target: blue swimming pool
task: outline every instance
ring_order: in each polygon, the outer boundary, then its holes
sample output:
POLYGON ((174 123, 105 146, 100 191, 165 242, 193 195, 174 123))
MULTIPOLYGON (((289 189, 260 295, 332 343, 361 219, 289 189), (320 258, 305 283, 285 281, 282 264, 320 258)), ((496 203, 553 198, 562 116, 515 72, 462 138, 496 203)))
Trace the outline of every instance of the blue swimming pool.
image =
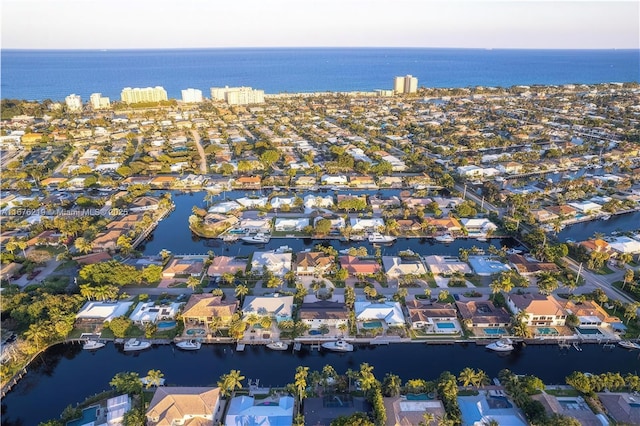
POLYGON ((407 394, 406 397, 407 400, 430 400, 434 399, 435 395, 432 393, 429 394, 423 393, 419 394, 407 394))
POLYGON ((97 419, 97 410, 100 406, 92 406, 82 410, 82 418, 67 422, 66 426, 79 426, 89 424, 93 424, 97 419))
POLYGON ((436 326, 438 329, 455 329, 456 327, 454 323, 452 322, 438 322, 437 321, 436 326))
POLYGON ((364 322, 362 327, 365 329, 369 329, 382 328, 383 326, 381 321, 366 321, 368 322, 364 322))
POLYGON ((551 327, 538 327, 537 329, 537 333, 541 335, 557 335, 559 334, 557 330, 555 328, 551 327))
POLYGON ((507 330, 505 328, 501 327, 490 327, 482 329, 486 335, 496 336, 494 335, 503 335, 507 334, 507 330))
POLYGON ((191 336, 202 335, 206 334, 206 330, 202 329, 188 329, 186 332, 186 334, 191 336))
POLYGON ((165 330, 175 328, 177 324, 176 321, 161 321, 157 323, 157 326, 158 330, 165 330))
POLYGON ((313 329, 309 331, 309 335, 319 335, 322 333, 318 330, 313 329))

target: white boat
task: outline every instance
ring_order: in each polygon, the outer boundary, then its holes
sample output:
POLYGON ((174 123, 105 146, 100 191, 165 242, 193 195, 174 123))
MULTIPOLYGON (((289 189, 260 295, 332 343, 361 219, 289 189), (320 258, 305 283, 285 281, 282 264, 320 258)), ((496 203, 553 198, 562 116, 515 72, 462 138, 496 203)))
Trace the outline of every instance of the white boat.
POLYGON ((353 345, 343 340, 336 340, 338 341, 327 342, 322 344, 321 346, 326 349, 339 352, 350 352, 354 349, 353 345))
POLYGON ((629 349, 640 349, 640 344, 632 342, 633 341, 627 340, 621 340, 623 341, 619 341, 618 344, 619 345, 624 348, 629 349))
POLYGON ((451 242, 455 241, 455 239, 451 234, 447 233, 441 235, 439 235, 435 237, 435 240, 441 242, 451 242))
POLYGON ((239 236, 238 235, 230 234, 226 234, 222 236, 222 240, 226 242, 234 242, 238 240, 239 238, 239 236))
POLYGON ((249 236, 241 237, 242 241, 249 243, 264 244, 268 243, 270 240, 270 235, 262 233, 257 233, 257 234, 249 236))
POLYGON ((349 238, 350 241, 363 241, 367 238, 363 235, 350 235, 349 238))
POLYGON ((124 345, 124 351, 137 351, 146 349, 150 347, 151 343, 148 341, 141 341, 134 338, 130 338, 132 339, 127 340, 124 345))
POLYGON ((372 243, 388 243, 392 242, 396 240, 396 237, 388 235, 383 235, 379 233, 375 232, 368 236, 368 241, 372 243))
POLYGON ((177 343, 176 344, 176 348, 177 347, 184 350, 197 350, 201 348, 201 342, 198 340, 194 339, 190 339, 190 340, 181 341, 177 343))
POLYGON ((510 248, 506 250, 506 253, 511 255, 512 254, 522 254, 522 250, 517 249, 513 248, 510 248))
POLYGON ((506 338, 504 338, 496 341, 485 346, 488 349, 499 352, 505 352, 512 351, 514 348, 513 343, 510 339, 506 338))
POLYGON ((287 350, 289 346, 288 344, 280 341, 276 341, 278 342, 273 342, 266 345, 266 347, 273 350, 282 351, 287 350))
POLYGON ((88 350, 95 350, 101 348, 105 346, 105 343, 97 340, 87 340, 83 345, 83 349, 88 350))
POLYGON ((602 220, 609 220, 611 217, 611 215, 607 214, 604 215, 599 218, 602 220))

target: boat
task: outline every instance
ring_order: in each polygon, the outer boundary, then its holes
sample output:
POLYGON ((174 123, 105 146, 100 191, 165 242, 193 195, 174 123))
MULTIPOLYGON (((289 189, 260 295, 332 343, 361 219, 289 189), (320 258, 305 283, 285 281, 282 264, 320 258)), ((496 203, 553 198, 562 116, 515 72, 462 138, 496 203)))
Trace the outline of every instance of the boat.
POLYGON ((379 233, 375 232, 368 236, 368 241, 372 243, 388 243, 392 242, 396 240, 396 237, 388 235, 383 235, 379 233))
POLYGON ((105 343, 97 340, 87 340, 83 345, 83 349, 88 350, 96 350, 105 346, 105 343))
POLYGON ((444 233, 446 234, 439 235, 435 237, 435 240, 441 242, 452 242, 456 239, 450 234, 448 233, 444 233))
POLYGON ((144 341, 138 340, 134 338, 130 338, 132 339, 127 340, 124 345, 124 351, 137 351, 146 349, 150 347, 151 343, 148 341, 144 341))
POLYGON ((354 349, 353 345, 343 340, 338 340, 336 341, 326 342, 321 345, 323 348, 334 351, 341 352, 350 352, 354 349))
POLYGON ((640 344, 633 342, 629 340, 623 340, 618 342, 618 345, 624 348, 629 349, 639 349, 640 351, 640 344))
POLYGON ((264 244, 268 243, 270 240, 270 234, 258 233, 257 234, 249 236, 241 237, 242 241, 249 243, 264 244))
POLYGON ((266 347, 273 350, 282 351, 287 350, 289 346, 288 344, 280 341, 276 341, 278 342, 273 342, 266 345, 266 347))
POLYGON ((512 351, 514 348, 513 343, 510 339, 506 338, 504 338, 496 341, 485 346, 488 349, 498 352, 505 352, 512 351))
POLYGON ((506 253, 510 255, 515 254, 522 254, 522 250, 517 249, 513 248, 510 248, 506 250, 506 253))
POLYGON ((602 220, 606 220, 605 221, 610 219, 611 217, 611 215, 607 214, 603 215, 599 218, 602 220))
POLYGON ((222 236, 222 240, 226 242, 234 242, 238 240, 239 238, 239 236, 232 234, 226 234, 222 236))
POLYGON ((201 348, 201 342, 198 340, 194 339, 190 339, 190 340, 181 341, 177 343, 176 344, 176 348, 177 347, 184 350, 197 350, 201 348))
POLYGON ((367 238, 363 235, 350 235, 349 238, 350 241, 363 241, 367 238))

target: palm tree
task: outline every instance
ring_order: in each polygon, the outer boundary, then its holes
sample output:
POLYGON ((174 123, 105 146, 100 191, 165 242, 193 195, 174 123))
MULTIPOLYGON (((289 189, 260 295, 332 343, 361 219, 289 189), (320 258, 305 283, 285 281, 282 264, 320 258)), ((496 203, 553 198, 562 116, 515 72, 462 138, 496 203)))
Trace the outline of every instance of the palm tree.
POLYGON ((373 366, 371 366, 367 363, 363 363, 360 365, 359 378, 362 390, 366 392, 367 390, 372 389, 375 385, 376 381, 377 381, 373 373, 373 366))
POLYGON ((624 275, 624 276, 622 288, 623 291, 627 283, 631 282, 634 279, 635 275, 634 270, 632 269, 626 269, 624 275))
POLYGON ((427 411, 425 411, 422 416, 423 418, 421 422, 420 421, 420 426, 428 426, 435 420, 435 416, 434 414, 427 411))
POLYGON ((146 384, 146 388, 148 389, 152 386, 159 386, 162 384, 164 375, 160 370, 149 370, 146 379, 147 383, 146 384))
POLYGON ((94 297, 95 293, 95 289, 89 283, 85 283, 85 284, 80 285, 79 290, 80 288, 80 295, 88 300, 90 300, 94 297))
POLYGON ((197 278, 193 276, 189 276, 186 282, 187 287, 194 291, 196 287, 200 284, 200 280, 197 278))
POLYGON ((475 374, 475 379, 473 383, 476 388, 484 386, 484 385, 489 383, 489 378, 487 374, 482 370, 478 369, 475 374))
POLYGON ((213 316, 208 326, 210 330, 215 335, 222 326, 223 325, 223 321, 221 317, 217 316, 213 316))
POLYGON ((249 294, 249 289, 246 285, 242 284, 239 284, 235 289, 235 293, 236 297, 240 300, 241 304, 243 301, 245 296, 249 294))
POLYGON ((222 281, 228 285, 231 285, 233 282, 235 278, 234 274, 233 274, 229 272, 226 272, 222 274, 222 281))
POLYGON ((294 377, 295 383, 294 381, 294 386, 299 399, 299 403, 298 407, 300 407, 302 400, 306 395, 307 381, 309 367, 302 366, 298 366, 294 377))
POLYGON ((252 327, 260 321, 260 317, 258 317, 258 315, 254 313, 250 313, 245 319, 245 322, 251 327, 252 327))
POLYGON ((85 254, 91 252, 92 250, 92 243, 86 239, 82 237, 79 237, 75 240, 74 244, 75 248, 81 253, 85 254))
POLYGON ((229 396, 233 397, 235 393, 236 389, 242 389, 242 381, 246 378, 241 375, 239 370, 232 370, 228 373, 223 375, 217 383, 217 384, 221 389, 221 393, 225 396, 229 396))
POLYGON ((476 379, 476 372, 472 369, 468 367, 466 367, 461 371, 459 375, 458 380, 464 387, 467 387, 473 383, 476 379))

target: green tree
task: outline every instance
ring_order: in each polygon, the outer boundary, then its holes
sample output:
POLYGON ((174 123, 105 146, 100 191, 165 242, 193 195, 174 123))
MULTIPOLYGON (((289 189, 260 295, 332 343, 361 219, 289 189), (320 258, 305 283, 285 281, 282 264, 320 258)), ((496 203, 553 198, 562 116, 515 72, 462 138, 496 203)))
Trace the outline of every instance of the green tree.
POLYGON ((400 377, 394 374, 387 373, 384 378, 382 384, 382 391, 385 397, 394 397, 400 395, 401 382, 400 377))
POLYGON ((309 367, 303 366, 297 366, 294 378, 294 387, 296 391, 297 397, 298 395, 299 406, 304 398, 306 397, 307 379, 308 375, 309 367))
POLYGON ((249 294, 249 289, 246 285, 242 284, 239 284, 235 289, 235 294, 238 299, 239 299, 242 304, 243 301, 245 296, 249 294))
POLYGON ((142 383, 138 374, 134 372, 120 372, 115 375, 110 382, 109 385, 113 387, 118 393, 127 394, 133 394, 140 393, 142 389, 142 383))
POLYGON ((469 386, 475 381, 476 377, 476 372, 472 369, 468 367, 466 367, 461 371, 459 375, 458 380, 464 387, 468 387, 469 386))
POLYGON ((155 370, 151 369, 153 370, 149 370, 146 379, 146 388, 148 389, 153 386, 160 386, 163 382, 164 374, 159 370, 155 370))
POLYGON ((92 243, 86 239, 82 237, 78 237, 74 242, 75 249, 76 248, 80 253, 84 253, 84 254, 88 253, 92 251, 92 243))
POLYGON ((107 326, 113 333, 116 338, 124 338, 132 324, 132 321, 128 318, 124 316, 120 316, 113 319, 109 322, 107 326))
POLYGON ((239 370, 231 370, 230 372, 221 376, 217 384, 221 389, 223 396, 229 397, 234 395, 236 390, 242 388, 242 381, 246 378, 241 375, 239 370))

